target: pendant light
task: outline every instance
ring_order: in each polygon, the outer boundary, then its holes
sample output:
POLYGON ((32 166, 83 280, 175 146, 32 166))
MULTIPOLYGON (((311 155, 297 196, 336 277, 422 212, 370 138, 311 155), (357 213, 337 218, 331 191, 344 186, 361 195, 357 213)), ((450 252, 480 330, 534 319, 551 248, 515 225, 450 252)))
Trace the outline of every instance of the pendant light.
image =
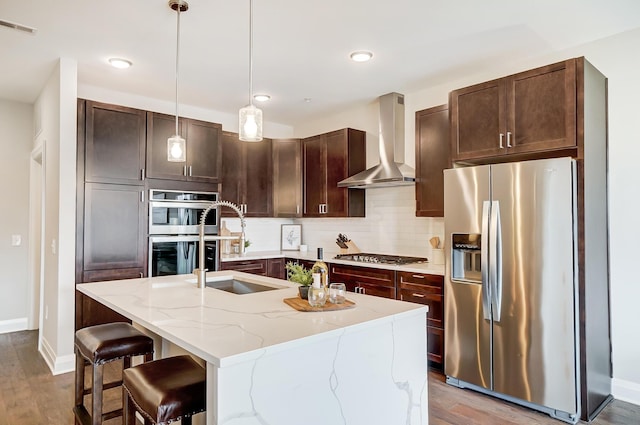
POLYGON ((171 162, 186 162, 186 140, 179 135, 178 116, 178 103, 179 59, 180 27, 180 13, 188 10, 188 2, 181 0, 170 0, 168 4, 177 14, 177 26, 176 49, 176 102, 175 125, 175 134, 167 139, 167 159, 171 162))
POLYGON ((249 97, 250 103, 239 110, 239 138, 241 141, 254 142, 258 142, 262 140, 262 111, 253 105, 252 79, 253 63, 252 51, 253 47, 253 0, 249 0, 249 97))

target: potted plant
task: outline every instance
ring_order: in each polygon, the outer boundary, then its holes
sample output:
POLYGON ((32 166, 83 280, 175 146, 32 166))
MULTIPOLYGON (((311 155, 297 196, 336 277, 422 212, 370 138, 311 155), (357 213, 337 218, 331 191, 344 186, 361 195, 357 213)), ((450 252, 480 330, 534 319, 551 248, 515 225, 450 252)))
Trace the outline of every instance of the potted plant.
POLYGON ((302 299, 308 299, 308 291, 309 287, 312 283, 313 279, 311 270, 308 270, 303 266, 297 263, 289 262, 285 266, 287 274, 287 280, 294 282, 299 284, 299 294, 302 299))

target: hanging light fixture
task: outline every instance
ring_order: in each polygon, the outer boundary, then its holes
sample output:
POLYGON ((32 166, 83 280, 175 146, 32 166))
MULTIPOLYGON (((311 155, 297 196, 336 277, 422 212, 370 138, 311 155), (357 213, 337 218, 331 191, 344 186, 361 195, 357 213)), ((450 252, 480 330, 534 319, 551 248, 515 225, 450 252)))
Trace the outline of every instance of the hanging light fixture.
POLYGON ((170 0, 168 4, 177 14, 177 26, 176 49, 176 102, 175 125, 175 134, 167 139, 167 159, 171 162, 186 162, 186 140, 179 135, 178 116, 178 103, 179 59, 180 31, 180 13, 188 10, 188 2, 181 0, 170 0))
POLYGON ((252 142, 258 142, 262 140, 262 111, 253 105, 252 79, 253 61, 252 53, 253 47, 253 0, 249 0, 249 97, 250 103, 239 110, 239 139, 243 141, 252 142))

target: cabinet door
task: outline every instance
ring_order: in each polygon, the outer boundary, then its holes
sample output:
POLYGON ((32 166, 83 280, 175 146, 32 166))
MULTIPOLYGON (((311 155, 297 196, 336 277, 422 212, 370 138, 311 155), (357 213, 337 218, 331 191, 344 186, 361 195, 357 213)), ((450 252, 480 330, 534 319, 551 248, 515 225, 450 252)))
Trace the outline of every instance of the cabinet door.
POLYGON ((187 137, 187 180, 211 183, 216 183, 220 180, 221 156, 221 145, 220 141, 221 125, 212 123, 188 119, 186 122, 187 129, 186 133, 187 137))
POLYGON ((280 279, 285 279, 285 263, 284 258, 272 258, 267 260, 267 276, 280 279))
POLYGON ((303 140, 304 176, 303 182, 304 190, 304 216, 311 217, 319 217, 320 213, 319 209, 320 205, 326 203, 326 171, 325 167, 326 161, 326 145, 324 139, 320 136, 316 136, 303 140))
POLYGON ((84 270, 99 270, 125 268, 145 268, 145 238, 146 208, 143 199, 144 187, 138 186, 86 183, 85 188, 84 233, 84 270))
MULTIPOLYGON (((222 132, 222 164, 221 168, 222 172, 222 182, 220 196, 221 200, 229 201, 238 205, 242 203, 242 198, 241 194, 244 189, 244 166, 242 152, 242 145, 244 142, 239 141, 238 135, 230 132, 222 132)), ((221 216, 226 217, 236 217, 236 213, 228 208, 222 208, 220 212, 221 216)))
POLYGON ((348 177, 348 148, 347 129, 332 132, 325 135, 326 155, 326 160, 325 164, 326 170, 326 216, 333 217, 348 217, 348 189, 337 187, 338 182, 348 177))
POLYGON ((576 75, 575 60, 570 60, 517 74, 507 79, 509 98, 509 112, 507 124, 507 131, 511 132, 509 139, 509 153, 517 153, 576 147, 576 75))
POLYGON ((444 185, 443 170, 451 167, 450 151, 448 105, 443 105, 416 112, 416 183, 415 187, 416 205, 416 217, 444 217, 444 185))
MULTIPOLYGON (((147 178, 178 180, 186 180, 186 162, 171 162, 167 160, 167 139, 175 134, 175 117, 151 112, 147 112, 147 178)), ((186 139, 185 123, 182 118, 179 122, 179 134, 186 139)))
POLYGON ((281 139, 272 141, 273 179, 273 205, 274 217, 302 217, 302 149, 300 139, 281 139))
POLYGON ((449 98, 451 130, 451 154, 454 160, 473 159, 503 155, 506 151, 506 142, 503 128, 506 117, 505 85, 503 80, 499 79, 457 90, 452 91, 449 98), (501 146, 500 133, 503 137, 501 146))
POLYGON ((143 183, 142 174, 145 167, 145 111, 113 105, 109 105, 86 100, 85 117, 85 180, 89 182, 132 184, 139 185, 143 183))
POLYGON ((273 178, 272 164, 271 139, 264 139, 260 142, 255 143, 239 142, 243 144, 245 158, 244 162, 245 166, 243 202, 246 206, 245 216, 249 217, 270 217, 273 215, 272 200, 272 176, 273 178))

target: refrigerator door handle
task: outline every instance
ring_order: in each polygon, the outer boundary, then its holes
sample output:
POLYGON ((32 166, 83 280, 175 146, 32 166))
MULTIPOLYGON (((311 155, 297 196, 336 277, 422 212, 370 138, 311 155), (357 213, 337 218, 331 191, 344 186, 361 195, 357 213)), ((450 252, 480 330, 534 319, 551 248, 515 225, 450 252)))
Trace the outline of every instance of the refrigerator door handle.
POLYGON ((490 267, 489 271, 490 279, 492 311, 492 317, 495 322, 499 322, 501 315, 502 291, 502 242, 501 231, 500 208, 499 201, 492 201, 490 219, 490 228, 491 230, 489 243, 491 248, 490 267))
POLYGON ((489 255, 489 232, 491 205, 491 201, 483 201, 482 214, 481 247, 481 281, 482 289, 481 293, 482 299, 483 315, 485 320, 491 320, 491 310, 490 306, 491 300, 491 287, 489 265, 490 260, 489 255))

